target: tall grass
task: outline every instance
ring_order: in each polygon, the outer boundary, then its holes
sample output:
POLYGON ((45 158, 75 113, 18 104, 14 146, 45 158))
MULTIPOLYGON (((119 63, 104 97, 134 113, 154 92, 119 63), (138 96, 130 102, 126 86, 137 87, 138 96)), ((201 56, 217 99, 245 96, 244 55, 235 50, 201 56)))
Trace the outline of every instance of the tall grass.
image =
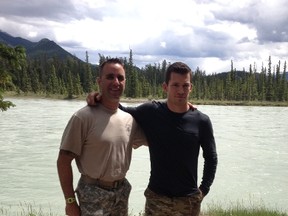
MULTIPOLYGON (((231 207, 224 209, 219 205, 211 204, 213 205, 199 215, 204 216, 288 216, 287 213, 275 210, 268 209, 263 206, 257 206, 245 207, 241 204, 231 205, 231 207)), ((44 211, 41 206, 37 206, 34 204, 21 203, 16 206, 2 206, 0 203, 0 216, 64 216, 64 214, 54 213, 52 211, 52 206, 48 211, 46 210, 44 211)), ((136 214, 132 213, 128 216, 145 216, 142 212, 136 214)))
POLYGON ((247 207, 240 203, 235 203, 237 204, 233 204, 229 207, 224 209, 219 205, 212 204, 208 209, 208 210, 202 213, 203 216, 288 216, 288 214, 287 213, 276 210, 266 208, 264 205, 257 205, 251 204, 251 206, 247 207))
POLYGON ((43 210, 41 206, 36 206, 35 204, 25 203, 20 203, 19 205, 15 206, 2 206, 0 203, 0 216, 62 216, 65 214, 61 215, 57 214, 52 212, 51 207, 50 210, 46 210, 48 209, 43 210))

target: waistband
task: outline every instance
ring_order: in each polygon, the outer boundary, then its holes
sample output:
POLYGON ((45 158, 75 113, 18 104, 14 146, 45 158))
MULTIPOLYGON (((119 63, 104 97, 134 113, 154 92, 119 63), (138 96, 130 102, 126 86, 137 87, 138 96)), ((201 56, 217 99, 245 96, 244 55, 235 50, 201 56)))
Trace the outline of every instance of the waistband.
POLYGON ((86 175, 81 175, 81 178, 80 178, 84 183, 91 184, 95 185, 103 189, 109 190, 116 189, 123 185, 125 178, 119 180, 113 181, 106 181, 98 179, 95 179, 90 177, 86 175))

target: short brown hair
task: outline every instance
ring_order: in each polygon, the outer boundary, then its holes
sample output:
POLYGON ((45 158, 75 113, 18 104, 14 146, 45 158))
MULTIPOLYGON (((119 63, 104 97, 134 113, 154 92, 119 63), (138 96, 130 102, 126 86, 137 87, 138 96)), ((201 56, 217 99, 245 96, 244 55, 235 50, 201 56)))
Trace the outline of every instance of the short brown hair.
POLYGON ((100 68, 100 76, 102 75, 103 69, 106 64, 120 64, 124 69, 124 64, 122 60, 118 58, 109 58, 107 59, 103 62, 101 63, 100 68))
POLYGON ((190 73, 190 83, 192 80, 192 71, 188 65, 182 62, 176 62, 172 64, 167 68, 166 72, 165 79, 166 84, 168 84, 171 78, 171 73, 184 74, 190 73))

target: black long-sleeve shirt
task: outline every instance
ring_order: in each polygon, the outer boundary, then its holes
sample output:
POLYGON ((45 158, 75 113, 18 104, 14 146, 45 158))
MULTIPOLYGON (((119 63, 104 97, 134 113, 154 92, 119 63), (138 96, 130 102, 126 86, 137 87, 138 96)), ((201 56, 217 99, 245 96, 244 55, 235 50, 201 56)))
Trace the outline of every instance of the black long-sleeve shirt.
POLYGON ((166 102, 158 102, 154 101, 151 103, 145 103, 139 106, 122 108, 133 116, 142 128, 147 138, 149 144, 149 148, 151 165, 151 173, 148 188, 157 193, 171 197, 179 197, 193 194, 198 191, 197 178, 197 172, 199 151, 201 146, 203 151, 204 163, 204 167, 202 181, 199 187, 204 194, 208 193, 214 179, 217 165, 217 157, 216 148, 211 121, 208 116, 197 110, 192 108, 184 113, 176 113, 169 110, 167 106, 166 102))

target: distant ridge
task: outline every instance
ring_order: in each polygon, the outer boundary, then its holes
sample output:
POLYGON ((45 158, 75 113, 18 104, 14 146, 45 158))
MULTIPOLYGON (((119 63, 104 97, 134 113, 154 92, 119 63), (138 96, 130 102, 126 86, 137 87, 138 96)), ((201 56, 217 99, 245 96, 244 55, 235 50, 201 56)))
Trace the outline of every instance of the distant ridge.
POLYGON ((22 38, 20 37, 14 37, 7 33, 0 30, 0 42, 10 46, 14 47, 18 45, 20 45, 26 48, 27 47, 34 45, 32 44, 34 43, 30 41, 22 38))
POLYGON ((26 39, 24 39, 20 37, 14 37, 7 33, 0 30, 0 42, 12 47, 21 46, 23 46, 26 50, 26 54, 28 58, 34 58, 44 56, 47 58, 57 57, 61 59, 72 58, 77 58, 65 50, 60 46, 53 41, 50 40, 46 38, 42 39, 38 42, 32 42, 26 39))
MULTIPOLYGON (((24 47, 26 49, 26 53, 28 58, 35 58, 40 57, 38 58, 45 56, 46 58, 50 58, 57 57, 61 59, 65 59, 70 58, 76 59, 80 61, 83 61, 73 55, 54 42, 46 38, 41 39, 39 42, 32 42, 26 39, 24 39, 20 37, 14 37, 7 33, 0 30, 0 43, 3 43, 10 46, 14 47, 19 45, 24 47)), ((247 72, 239 71, 237 71, 236 76, 237 74, 237 78, 243 78, 247 72)), ((216 75, 225 78, 229 72, 230 71, 226 72, 220 72, 216 75)), ((286 80, 288 80, 288 72, 285 73, 286 77, 286 80)))

